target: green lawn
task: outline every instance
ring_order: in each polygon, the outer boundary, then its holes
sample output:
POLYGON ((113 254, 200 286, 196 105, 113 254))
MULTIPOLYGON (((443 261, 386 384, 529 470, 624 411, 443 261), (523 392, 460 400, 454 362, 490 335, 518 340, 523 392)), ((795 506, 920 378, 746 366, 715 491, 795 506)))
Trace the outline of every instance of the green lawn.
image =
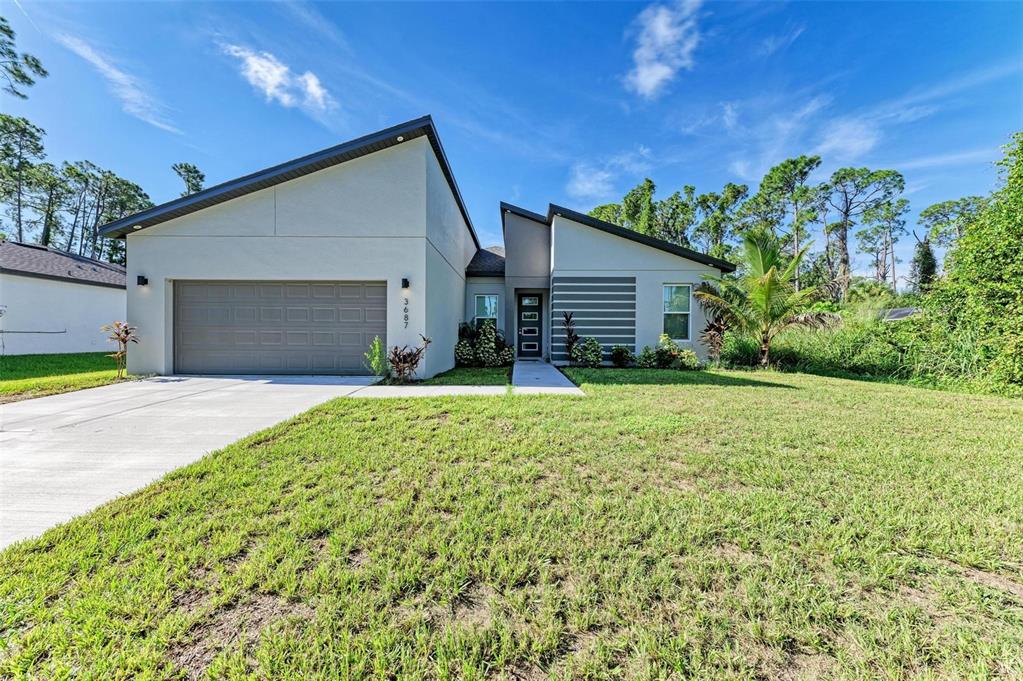
POLYGON ((481 368, 458 367, 437 375, 432 378, 422 381, 420 385, 503 385, 510 384, 511 374, 511 367, 481 368))
POLYGON ((116 365, 114 360, 105 353, 91 353, 46 354, 36 355, 0 356, 0 403, 66 392, 108 384, 116 381, 116 365))
MULTIPOLYGON (((197 676, 271 678, 646 678, 1021 677, 1023 667, 1023 401, 795 374, 572 369, 588 397, 520 396, 384 400, 339 399, 224 449, 149 487, 0 554, 0 678, 181 678, 197 676)), ((144 438, 117 446, 145 447, 144 438)))

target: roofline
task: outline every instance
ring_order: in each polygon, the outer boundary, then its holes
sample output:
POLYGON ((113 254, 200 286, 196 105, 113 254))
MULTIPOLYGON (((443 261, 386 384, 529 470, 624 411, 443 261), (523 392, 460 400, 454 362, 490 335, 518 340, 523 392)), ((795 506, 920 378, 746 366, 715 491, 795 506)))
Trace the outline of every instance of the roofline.
POLYGON ((118 284, 82 279, 71 277, 19 270, 6 267, 0 267, 0 274, 50 280, 76 284, 126 290, 127 284, 118 284))
POLYGON ((99 232, 104 237, 117 238, 136 231, 134 227, 139 224, 142 229, 228 201, 374 152, 412 140, 407 136, 417 132, 416 137, 424 135, 428 138, 476 247, 480 248, 479 240, 459 190, 431 116, 427 115, 422 117, 240 177, 100 226, 99 232), (397 141, 398 135, 407 137, 401 142, 397 141))
POLYGON ((612 224, 555 204, 550 204, 546 220, 547 224, 551 224, 555 215, 563 217, 579 223, 605 232, 617 236, 713 267, 723 272, 732 272, 736 271, 736 265, 727 261, 713 257, 673 243, 612 224))
POLYGON ((504 213, 511 213, 527 219, 535 221, 549 226, 549 221, 545 216, 511 204, 501 201, 500 208, 502 216, 502 225, 504 213))

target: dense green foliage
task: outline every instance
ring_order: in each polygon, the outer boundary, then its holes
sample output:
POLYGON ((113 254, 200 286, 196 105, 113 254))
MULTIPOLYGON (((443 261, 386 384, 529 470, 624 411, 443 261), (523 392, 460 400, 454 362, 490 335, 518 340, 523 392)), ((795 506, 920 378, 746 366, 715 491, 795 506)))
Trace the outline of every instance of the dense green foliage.
POLYGON ((228 447, 151 485, 0 554, 0 678, 91 679, 251 678, 256 679, 797 679, 1018 678, 1023 670, 1023 478, 1023 404, 1014 400, 774 372, 689 371, 568 369, 587 397, 526 396, 334 401, 228 447))
POLYGON ((584 337, 574 344, 570 352, 571 360, 575 363, 585 367, 595 367, 600 366, 603 360, 603 353, 602 346, 596 338, 590 337, 584 337))
MULTIPOLYGON (((959 230, 946 259, 946 274, 940 278, 934 274, 935 264, 928 237, 919 241, 913 272, 920 295, 901 302, 886 289, 876 291, 862 284, 849 290, 851 303, 833 308, 841 314, 841 323, 829 329, 787 331, 778 335, 772 346, 773 364, 784 369, 908 380, 919 383, 1023 396, 1023 135, 1016 135, 1002 163, 1004 184, 985 201, 974 197, 930 211, 930 229, 946 236, 959 230), (900 321, 881 321, 886 307, 915 306, 917 313, 900 321)), ((754 366, 757 362, 757 341, 737 325, 728 336, 720 359, 729 366, 754 366)))
POLYGON ((459 326, 459 337, 454 350, 456 367, 478 367, 489 368, 507 366, 513 363, 515 358, 514 346, 507 344, 502 333, 497 331, 494 322, 490 320, 485 320, 478 327, 472 324, 464 323, 459 326))

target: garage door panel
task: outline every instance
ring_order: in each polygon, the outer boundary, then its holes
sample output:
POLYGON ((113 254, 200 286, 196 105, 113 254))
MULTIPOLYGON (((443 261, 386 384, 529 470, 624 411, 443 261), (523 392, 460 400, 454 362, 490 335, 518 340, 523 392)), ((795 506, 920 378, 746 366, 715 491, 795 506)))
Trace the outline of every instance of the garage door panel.
POLYGON ((381 282, 218 282, 187 281, 175 283, 175 371, 182 373, 276 373, 365 374, 364 355, 374 337, 379 336, 386 344, 386 284, 381 282))

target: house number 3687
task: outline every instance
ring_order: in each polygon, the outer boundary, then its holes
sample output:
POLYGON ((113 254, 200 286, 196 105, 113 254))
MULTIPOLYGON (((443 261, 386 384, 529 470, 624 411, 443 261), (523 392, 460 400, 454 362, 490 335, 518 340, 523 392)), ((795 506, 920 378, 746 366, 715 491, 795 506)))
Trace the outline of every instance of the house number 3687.
POLYGON ((407 328, 409 321, 409 307, 408 309, 409 299, 407 298, 403 298, 403 304, 404 306, 403 311, 404 327, 407 328))

